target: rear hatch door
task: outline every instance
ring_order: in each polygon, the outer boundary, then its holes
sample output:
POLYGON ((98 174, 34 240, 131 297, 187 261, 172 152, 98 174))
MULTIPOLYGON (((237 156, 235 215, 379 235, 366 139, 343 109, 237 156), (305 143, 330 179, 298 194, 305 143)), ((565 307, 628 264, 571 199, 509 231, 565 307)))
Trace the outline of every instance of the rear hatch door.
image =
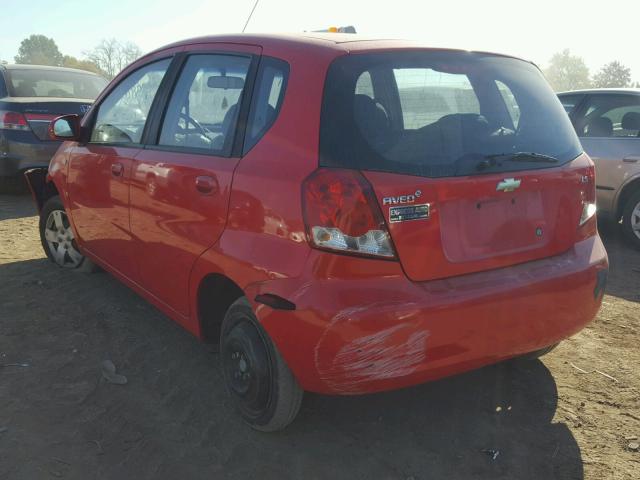
POLYGON ((559 254, 571 248, 576 239, 585 193, 584 176, 588 174, 589 160, 583 155, 574 161, 561 167, 534 170, 448 178, 423 178, 414 176, 379 172, 363 172, 373 186, 401 263, 408 277, 417 282, 503 267, 559 254))

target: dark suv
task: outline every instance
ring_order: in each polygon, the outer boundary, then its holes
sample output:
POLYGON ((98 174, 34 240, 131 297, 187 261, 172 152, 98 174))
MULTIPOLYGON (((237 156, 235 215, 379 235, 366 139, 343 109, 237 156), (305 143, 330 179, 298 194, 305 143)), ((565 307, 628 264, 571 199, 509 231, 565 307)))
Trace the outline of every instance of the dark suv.
POLYGON ((59 67, 28 65, 0 65, 0 177, 13 177, 32 167, 47 166, 61 142, 49 140, 47 131, 51 120, 63 114, 75 114, 82 115, 88 111, 93 101, 106 85, 107 81, 98 75, 80 70, 59 67))

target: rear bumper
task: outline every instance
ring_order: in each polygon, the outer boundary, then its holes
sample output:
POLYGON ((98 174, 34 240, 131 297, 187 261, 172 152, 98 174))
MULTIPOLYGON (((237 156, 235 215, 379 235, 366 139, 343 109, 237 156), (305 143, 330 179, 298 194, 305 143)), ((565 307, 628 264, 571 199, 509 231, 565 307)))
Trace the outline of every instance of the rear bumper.
POLYGON ((32 132, 14 131, 3 130, 0 134, 0 176, 4 177, 9 176, 14 176, 30 168, 43 167, 47 167, 51 159, 60 145, 60 142, 48 141, 40 141, 32 132))
POLYGON ((264 305, 256 305, 256 315, 277 346, 304 389, 326 394, 360 394, 399 388, 463 372, 536 350, 558 342, 578 332, 595 317, 601 303, 608 266, 606 251, 599 237, 595 236, 578 243, 569 251, 558 256, 501 269, 422 283, 411 282, 403 274, 367 279, 313 278, 310 272, 305 281, 290 279, 270 281, 260 286, 258 293, 273 293, 293 301, 297 307, 294 311, 274 310, 264 305))

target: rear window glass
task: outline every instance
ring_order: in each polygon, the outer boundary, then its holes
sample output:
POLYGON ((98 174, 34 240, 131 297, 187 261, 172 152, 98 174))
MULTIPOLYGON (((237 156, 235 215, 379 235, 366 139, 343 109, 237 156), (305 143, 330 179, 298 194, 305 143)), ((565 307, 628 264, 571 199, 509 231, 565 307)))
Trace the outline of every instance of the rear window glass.
POLYGON ((71 71, 39 69, 7 70, 8 83, 10 96, 17 97, 55 97, 64 98, 95 99, 108 82, 100 76, 71 71))
POLYGON ((347 55, 334 61, 329 69, 324 90, 320 138, 320 164, 326 166, 392 172, 432 177, 453 176, 550 167, 575 159, 582 151, 579 141, 561 104, 536 67, 524 61, 500 56, 462 52, 395 52, 387 53, 347 55))

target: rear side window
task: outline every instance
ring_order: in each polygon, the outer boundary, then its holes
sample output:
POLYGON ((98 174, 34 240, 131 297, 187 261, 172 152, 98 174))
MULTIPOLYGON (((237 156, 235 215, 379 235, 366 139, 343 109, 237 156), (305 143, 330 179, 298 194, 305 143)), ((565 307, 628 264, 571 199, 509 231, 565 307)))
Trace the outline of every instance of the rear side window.
POLYGON ((167 59, 144 66, 132 73, 115 87, 99 106, 91 136, 91 143, 128 144, 137 144, 141 142, 144 127, 153 101, 171 60, 167 59))
POLYGON ((240 105, 245 86, 245 82, 251 59, 250 57, 218 54, 199 54, 188 57, 173 92, 164 117, 159 141, 159 145, 203 150, 212 154, 225 156, 229 154, 232 147, 240 105))
POLYGON ((584 94, 575 94, 571 95, 563 95, 559 97, 562 104, 567 114, 571 114, 575 108, 579 105, 584 97, 584 94))
POLYGON ((248 152, 262 137, 276 120, 284 97, 289 71, 289 66, 286 62, 273 58, 263 57, 261 62, 253 95, 246 132, 244 148, 244 153, 248 152))
POLYGON ((514 95, 507 85, 500 81, 496 81, 496 85, 511 119, 512 125, 515 129, 518 127, 520 115, 520 108, 514 95))
POLYGON ((579 113, 574 120, 576 131, 580 137, 594 137, 598 138, 617 137, 626 137, 637 138, 640 132, 640 95, 597 94, 588 96, 584 106, 580 110, 584 113, 579 113))
POLYGON ((320 130, 320 162, 322 166, 372 170, 432 177, 458 176, 553 167, 572 160, 583 152, 570 121, 557 98, 538 69, 528 62, 494 55, 465 52, 402 52, 346 55, 335 60, 330 66, 325 83, 320 130))
POLYGON ((395 81, 397 86, 405 129, 415 130, 434 123, 446 115, 462 113, 480 113, 479 103, 468 77, 464 75, 439 72, 428 68, 398 68, 393 70, 395 81))
POLYGON ((357 81, 356 86, 355 93, 365 95, 373 99, 375 98, 371 76, 371 75, 368 71, 364 71, 359 77, 357 81))

